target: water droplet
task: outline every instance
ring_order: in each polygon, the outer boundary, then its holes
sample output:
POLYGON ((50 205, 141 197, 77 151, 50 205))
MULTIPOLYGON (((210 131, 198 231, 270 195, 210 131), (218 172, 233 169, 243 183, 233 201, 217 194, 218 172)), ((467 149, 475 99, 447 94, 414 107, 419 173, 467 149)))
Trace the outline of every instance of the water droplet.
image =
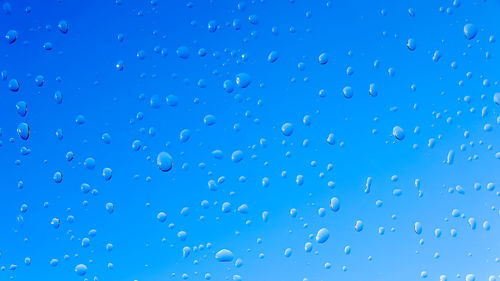
POLYGON ((9 79, 8 86, 9 90, 13 91, 11 92, 16 92, 20 89, 20 85, 18 81, 15 79, 11 79, 10 81, 9 79))
POLYGON ((51 224, 53 228, 58 229, 60 225, 60 219, 58 218, 54 218, 51 220, 51 224))
POLYGON ((363 230, 364 226, 363 222, 361 220, 357 220, 359 221, 356 221, 354 228, 356 232, 361 232, 363 230))
POLYGON ((63 177, 62 173, 58 171, 59 172, 55 172, 53 176, 53 179, 55 183, 61 183, 63 179, 63 177))
POLYGON ((108 181, 112 178, 112 170, 109 168, 104 168, 102 172, 102 175, 105 180, 108 181))
POLYGON ((210 20, 208 23, 207 28, 208 26, 208 31, 213 33, 214 32, 216 31, 218 27, 216 21, 214 20, 210 20))
POLYGON ((121 60, 119 60, 115 65, 116 70, 121 71, 123 71, 124 67, 124 62, 121 60))
POLYGON ((278 61, 279 55, 277 51, 271 51, 269 54, 267 59, 269 63, 274 63, 277 59, 278 61))
POLYGON ((353 89, 349 86, 347 86, 343 88, 343 93, 344 97, 348 99, 352 98, 352 97, 354 93, 353 89))
POLYGON ((236 84, 241 88, 246 88, 252 83, 250 75, 246 73, 240 73, 236 75, 236 84))
POLYGON ((414 51, 416 48, 416 42, 413 38, 409 38, 411 39, 408 39, 407 43, 407 47, 410 51, 414 51))
POLYGON ((466 281, 475 281, 476 278, 474 274, 467 274, 466 277, 466 281))
POLYGON ((283 135, 287 136, 291 136, 293 133, 294 129, 292 124, 290 123, 284 123, 281 128, 281 131, 283 135))
POLYGON ((6 34, 5 37, 6 41, 10 44, 14 43, 17 39, 18 38, 18 34, 17 31, 13 30, 9 30, 6 34))
POLYGON ((233 254, 230 250, 225 249, 221 249, 223 250, 218 251, 215 256, 215 259, 220 262, 230 262, 234 259, 234 255, 233 254))
POLYGON ((448 165, 452 165, 454 161, 455 152, 452 150, 451 149, 448 153, 447 157, 446 162, 448 165))
POLYGON ((29 138, 30 134, 30 128, 28 124, 23 122, 24 123, 20 123, 17 127, 17 133, 20 138, 24 140, 26 140, 29 138))
POLYGON ((184 143, 188 141, 190 139, 191 135, 191 133, 189 129, 185 129, 181 131, 179 137, 180 141, 184 143))
POLYGON ((477 34, 478 32, 478 28, 473 24, 469 23, 464 26, 463 31, 465 38, 469 40, 473 39, 477 34))
POLYGON ((96 165, 96 162, 94 158, 90 157, 85 159, 83 164, 84 166, 85 167, 90 170, 94 169, 96 165))
POLYGON ((422 226, 420 222, 415 222, 414 226, 414 230, 416 234, 420 235, 422 232, 422 226))
POLYGON ((328 61, 328 55, 325 53, 321 53, 323 54, 320 54, 318 58, 318 62, 323 65, 327 63, 328 61))
POLYGON ((57 26, 60 32, 64 34, 68 32, 69 27, 67 22, 65 20, 61 20, 61 22, 60 20, 57 26))
POLYGON ((157 217, 158 221, 162 222, 162 223, 166 221, 167 217, 166 213, 162 212, 159 212, 157 215, 157 217))
POLYGON ((184 46, 180 46, 180 48, 179 46, 176 52, 179 58, 186 59, 189 57, 189 50, 188 48, 184 46))
POLYGON ((405 138, 405 134, 403 129, 401 127, 397 126, 393 127, 393 136, 398 140, 403 140, 405 138))
POLYGON ((321 228, 317 233, 316 237, 316 241, 321 244, 326 242, 328 239, 330 235, 328 229, 324 228, 321 228))
POLYGON ((170 171, 173 165, 173 159, 169 153, 165 152, 160 152, 157 157, 157 167, 163 172, 165 172, 170 171))
POLYGON ((330 206, 331 210, 335 212, 339 211, 340 207, 340 202, 338 198, 336 197, 332 197, 334 198, 331 198, 330 202, 330 206))
POLYGON ((215 124, 216 122, 216 117, 213 115, 209 114, 204 117, 204 122, 207 126, 211 126, 215 124))
POLYGON ((225 80, 223 83, 223 89, 228 93, 232 93, 234 90, 234 83, 230 80, 225 80))
POLYGON ((369 92, 370 96, 375 97, 378 95, 378 91, 376 85, 373 83, 372 82, 369 86, 369 92))
POLYGON ((495 93, 493 98, 494 102, 498 105, 500 105, 500 93, 495 93))
POLYGON ((56 103, 57 104, 61 104, 63 100, 63 96, 61 92, 60 91, 56 91, 54 94, 54 99, 56 103))
POLYGON ((236 163, 240 162, 243 158, 244 157, 244 153, 241 150, 237 150, 233 152, 231 156, 231 160, 235 163, 236 163))
POLYGON ((16 103, 16 111, 19 115, 23 117, 26 116, 27 110, 27 106, 26 102, 22 101, 20 101, 16 103))

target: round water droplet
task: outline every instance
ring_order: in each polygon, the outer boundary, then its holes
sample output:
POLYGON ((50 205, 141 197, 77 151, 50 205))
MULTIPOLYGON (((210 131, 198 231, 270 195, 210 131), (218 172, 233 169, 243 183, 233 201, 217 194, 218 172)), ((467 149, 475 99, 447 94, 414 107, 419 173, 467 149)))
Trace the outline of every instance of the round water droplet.
POLYGON ((166 221, 167 217, 166 213, 162 212, 159 212, 157 215, 157 217, 158 221, 162 222, 162 223, 166 221))
POLYGON ((5 35, 5 37, 6 41, 10 44, 14 43, 17 39, 18 38, 18 34, 17 31, 13 30, 9 30, 5 35))
POLYGON ((240 88, 244 88, 248 87, 251 83, 251 78, 249 74, 245 73, 240 73, 236 75, 236 83, 240 88))
POLYGON ((349 86, 347 86, 343 88, 343 93, 344 97, 348 99, 352 98, 353 94, 354 94, 353 89, 349 86))
POLYGON ((363 230, 364 226, 363 222, 361 220, 357 220, 359 221, 356 221, 354 228, 356 232, 361 232, 363 230))
POLYGON ((17 133, 20 138, 24 140, 26 140, 29 138, 30 134, 30 128, 28 124, 23 122, 24 123, 20 123, 17 127, 17 133))
POLYGON ((112 139, 110 134, 109 133, 105 133, 101 136, 101 140, 102 139, 104 143, 109 144, 111 143, 112 139))
POLYGON ((58 218, 54 218, 51 220, 51 224, 53 228, 58 229, 60 225, 60 219, 58 218))
POLYGON ((205 116, 203 122, 204 120, 204 122, 207 126, 211 126, 215 124, 216 122, 216 117, 213 115, 209 114, 205 116))
POLYGON ((473 24, 469 23, 464 26, 463 31, 465 38, 469 40, 473 39, 477 34, 478 32, 478 28, 473 24))
POLYGON ((318 58, 318 62, 323 65, 327 63, 328 61, 328 55, 325 53, 321 53, 323 54, 320 54, 318 58))
POLYGON ((160 108, 161 103, 161 99, 159 95, 152 95, 150 99, 150 103, 151 107, 156 109, 160 108))
POLYGON ((373 83, 372 82, 369 86, 369 92, 370 96, 375 97, 378 95, 378 91, 376 85, 373 83))
POLYGON ((75 267, 75 273, 80 276, 84 276, 87 272, 87 266, 83 264, 80 264, 75 267))
POLYGON ((189 129, 185 129, 181 131, 179 137, 180 141, 184 143, 188 141, 190 139, 191 135, 191 133, 189 129))
POLYGON ((61 22, 60 20, 57 26, 60 32, 64 34, 68 32, 69 27, 67 22, 65 20, 61 20, 61 22))
POLYGON ((27 106, 26 102, 22 101, 20 101, 16 103, 16 111, 19 115, 23 117, 26 116, 27 110, 27 106))
POLYGON ((218 27, 216 21, 214 20, 210 20, 208 23, 208 31, 213 33, 214 32, 216 31, 218 27))
POLYGON ((119 71, 122 71, 124 68, 124 62, 121 60, 120 60, 115 64, 115 68, 119 71))
POLYGON ((84 239, 83 237, 81 244, 83 248, 85 248, 89 247, 90 243, 90 239, 85 237, 84 239))
POLYGON ((292 124, 290 123, 284 123, 281 128, 281 131, 283 135, 287 136, 291 136, 293 133, 294 129, 292 124))
POLYGON ((351 253, 351 247, 350 246, 346 246, 344 249, 345 254, 348 255, 351 253))
POLYGON ((106 202, 105 208, 108 213, 111 214, 114 212, 114 204, 110 202, 108 202, 107 204, 106 202))
POLYGON ((222 204, 222 208, 221 209, 223 213, 230 213, 232 211, 232 207, 230 203, 229 202, 225 202, 222 204))
POLYGON ((411 39, 408 39, 407 43, 407 47, 410 51, 414 51, 416 48, 416 42, 413 38, 409 38, 411 39))
POLYGON ((259 21, 258 20, 258 16, 254 14, 253 14, 249 16, 248 19, 251 24, 256 25, 257 25, 259 21))
POLYGON ((393 129, 393 136, 398 140, 403 140, 405 138, 405 134, 403 129, 401 127, 397 126, 396 125, 393 129))
POLYGON ((108 181, 112 178, 112 170, 109 168, 104 168, 102 172, 102 175, 105 180, 108 181))
POLYGON ((180 48, 179 46, 176 52, 179 58, 186 59, 189 57, 189 50, 188 48, 184 46, 180 46, 180 48))
POLYGON ((232 153, 231 158, 234 163, 238 163, 239 162, 243 159, 244 155, 244 154, 241 150, 237 150, 232 153))
POLYGON ((63 100, 63 96, 61 92, 60 91, 56 91, 54 94, 54 99, 57 104, 61 104, 63 100))
POLYGON ((173 165, 173 159, 169 153, 165 152, 160 152, 157 157, 157 166, 161 171, 165 172, 170 171, 173 165))
POLYGON ((179 101, 177 96, 173 95, 169 95, 166 97, 166 101, 168 105, 173 107, 178 105, 179 101))
POLYGON ((315 238, 318 243, 325 243, 328 239, 330 235, 328 229, 324 228, 321 228, 317 233, 316 238, 315 238))
POLYGON ((84 124, 86 120, 85 121, 85 116, 81 115, 77 115, 75 119, 75 123, 79 125, 83 125, 84 124))
POLYGON ((84 166, 85 167, 90 170, 94 169, 96 165, 96 162, 94 158, 90 157, 85 159, 83 164, 84 166))
POLYGON ((230 80, 225 80, 223 83, 223 89, 228 93, 232 93, 234 90, 234 83, 230 80))
POLYGON ((8 87, 10 91, 17 92, 19 90, 20 86, 19 81, 15 79, 10 79, 8 83, 8 87))
POLYGON ((330 202, 330 206, 331 210, 335 212, 339 211, 340 207, 340 202, 338 198, 336 197, 332 197, 334 198, 331 198, 330 202))
POLYGON ((53 176, 53 178, 54 182, 59 183, 61 183, 63 179, 63 177, 62 173, 58 171, 59 172, 55 172, 53 176))

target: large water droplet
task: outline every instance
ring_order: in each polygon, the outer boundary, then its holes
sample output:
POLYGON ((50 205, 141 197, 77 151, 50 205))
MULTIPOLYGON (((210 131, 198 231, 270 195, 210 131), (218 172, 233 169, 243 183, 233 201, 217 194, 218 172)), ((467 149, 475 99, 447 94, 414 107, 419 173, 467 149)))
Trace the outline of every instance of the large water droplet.
POLYGON ((26 116, 27 110, 27 106, 26 102, 22 101, 20 101, 16 103, 16 110, 19 115, 23 117, 26 116))
POLYGON ((30 134, 30 128, 28 124, 23 122, 24 123, 20 123, 17 127, 17 133, 20 138, 24 140, 26 140, 29 138, 30 134))
POLYGON ((283 135, 287 136, 291 136, 293 133, 294 129, 292 124, 290 123, 284 123, 281 128, 281 131, 283 135))
POLYGON ((245 73, 240 73, 236 75, 236 84, 241 88, 245 88, 249 86, 251 82, 251 78, 249 74, 245 73))
POLYGON ((331 210, 335 212, 339 211, 340 207, 340 202, 338 198, 336 197, 332 197, 334 198, 331 198, 330 202, 330 206, 331 210))
POLYGON ((321 228, 317 233, 316 237, 316 241, 319 243, 325 243, 328 239, 330 235, 328 229, 324 228, 321 228))
POLYGON ((67 22, 65 20, 61 20, 61 22, 60 20, 57 26, 60 32, 64 34, 68 32, 69 27, 67 22))
POLYGON ((160 152, 157 156, 157 166, 161 171, 165 172, 170 171, 173 165, 173 159, 169 153, 165 152, 160 152))
POLYGON ((473 39, 477 34, 478 32, 478 28, 473 24, 469 23, 464 26, 463 31, 465 38, 469 40, 473 39))
POLYGON ((17 31, 13 30, 9 30, 5 35, 5 37, 6 41, 10 44, 14 43, 17 39, 18 38, 18 34, 17 31))
POLYGON ((230 250, 225 249, 221 249, 223 250, 218 251, 215 256, 215 259, 220 262, 230 262, 234 259, 234 255, 233 254, 230 250))
POLYGON ((403 129, 401 127, 397 126, 393 127, 393 136, 398 140, 403 140, 405 138, 405 134, 403 129))

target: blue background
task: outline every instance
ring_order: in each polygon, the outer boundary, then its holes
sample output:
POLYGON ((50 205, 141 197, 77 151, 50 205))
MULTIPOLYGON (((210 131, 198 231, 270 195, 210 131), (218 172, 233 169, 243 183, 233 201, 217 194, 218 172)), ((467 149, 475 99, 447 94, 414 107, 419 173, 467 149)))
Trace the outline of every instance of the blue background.
POLYGON ((0 280, 183 280, 204 280, 207 273, 215 280, 291 280, 438 280, 442 274, 450 280, 500 278, 498 187, 487 191, 487 184, 500 181, 498 107, 492 96, 499 90, 498 22, 499 1, 282 1, 94 1, 18 1, 2 2, 0 32, 18 31, 15 43, 0 42, 0 70, 6 71, 0 86, 0 227, 0 280), (251 85, 227 93, 222 86, 225 80, 234 81, 239 72, 251 76, 251 85), (226 248, 245 263, 240 267, 215 260, 215 253, 226 248), (164 150, 173 157, 173 169, 163 173, 156 166, 156 155, 164 150), (15 131, 21 121, 30 124, 29 140, 22 140, 15 131), (314 241, 318 229, 327 227, 331 236, 324 245, 314 241), (467 41, 462 31, 468 22, 479 29, 476 37, 467 41), (16 113, 16 102, 25 101, 29 110, 24 118, 16 113), (399 142, 392 134, 393 126, 403 127, 406 137, 399 142), (339 197, 341 209, 335 213, 328 207, 331 197, 339 197), (294 134, 284 137, 280 128, 286 122, 293 124, 294 134), (67 20, 70 29, 65 35, 56 28, 60 20, 67 20), (223 176, 226 180, 211 192, 207 183, 223 176), (89 270, 82 278, 74 272, 77 264, 85 264, 89 270), (192 135, 186 143, 179 140, 179 133, 188 128, 192 135), (180 58, 176 52, 180 46, 189 48, 189 58, 180 58), (346 85, 352 87, 354 96, 347 100, 341 92, 346 85), (234 164, 230 155, 241 149, 244 159, 234 164), (114 176, 108 182, 102 177, 103 168, 111 168, 114 176), (19 80, 19 92, 9 91, 9 80, 19 80), (179 105, 170 107, 164 98, 175 94, 179 105), (208 127, 203 120, 208 113, 216 117, 216 123, 208 127), (376 83, 378 97, 368 95, 369 84, 376 83), (82 164, 91 156, 97 165, 91 170, 82 164), (225 214, 220 208, 224 202, 230 202, 233 210, 225 214), (373 178, 370 194, 363 191, 368 177, 373 178), (82 193, 81 183, 89 183, 94 192, 82 193), (413 228, 415 222, 422 222, 423 232, 417 235, 413 228), (271 50, 280 54, 273 64, 267 58, 271 50), (328 53, 328 64, 318 64, 318 56, 328 53), (156 217, 159 212, 167 213, 167 221, 161 224, 156 217), (364 221, 362 232, 353 230, 356 220, 364 221), (454 163, 445 163, 450 149, 455 152, 454 163), (248 215, 236 211, 239 205, 248 204, 248 215), (411 52, 406 45, 410 37, 418 46, 411 52), (478 224, 474 231, 466 221, 473 216, 478 224), (49 222, 58 217, 62 224, 55 230, 49 222), (52 177, 59 170, 64 180, 57 184, 52 177), (61 105, 53 97, 57 90, 64 96, 61 105), (188 245, 193 252, 183 259, 182 249, 188 245), (325 139, 333 132, 336 143, 330 146, 325 139), (131 148, 136 139, 143 143, 138 152, 131 148), (208 23, 215 20, 218 30, 210 33, 208 23), (36 75, 44 75, 43 87, 35 83, 36 75), (152 97, 160 97, 159 108, 151 106, 152 97), (188 233, 185 242, 177 238, 179 230, 188 233), (305 242, 313 243, 313 252, 304 252, 305 242), (437 49, 443 55, 438 62, 431 59, 437 49), (104 206, 111 201, 115 211, 110 215, 104 206), (111 144, 101 140, 104 133, 111 134, 111 144), (214 158, 213 150, 222 150, 223 159, 214 158), (90 237, 90 247, 83 248, 81 240, 90 237), (262 222, 262 212, 269 211, 269 222, 262 222), (74 122, 79 114, 85 117, 84 125, 74 122), (24 146, 32 150, 28 156, 19 152, 24 146), (72 161, 65 160, 67 151, 75 153, 72 161), (204 210, 199 203, 207 199, 210 207, 204 210), (305 126, 302 120, 308 114, 312 124, 305 126), (232 25, 236 18, 242 25, 238 31, 232 25), (393 189, 402 189, 402 196, 393 196, 393 189), (436 228, 443 230, 440 239, 433 234, 436 228), (349 256, 343 252, 347 244, 353 249, 349 256), (263 187, 262 178, 269 177, 269 187, 263 187), (430 138, 437 140, 433 148, 427 147, 430 138), (288 247, 294 252, 288 258, 283 253, 288 247), (304 184, 296 184, 297 175, 303 176, 304 184), (29 205, 25 214, 20 211, 22 203, 29 205), (208 50, 206 56, 197 55, 201 48, 208 50), (63 139, 56 137, 56 130, 62 129, 63 139), (49 41, 53 47, 50 51, 42 46, 49 41), (60 262, 56 267, 49 265, 53 258, 60 262), (348 66, 355 70, 352 75, 345 74, 348 66), (259 21, 252 23, 248 18, 254 14, 259 21), (297 209, 297 217, 289 215, 292 208, 297 209), (95 237, 88 236, 91 229, 98 231, 95 237), (188 206, 189 216, 179 213, 188 206), (379 235, 379 227, 385 227, 385 235, 379 235), (105 250, 108 243, 113 244, 113 251, 105 250), (326 208, 324 218, 317 211, 326 208), (482 228, 486 220, 492 228, 482 228), (136 58, 142 50, 145 59, 136 58), (116 67, 123 60, 123 71, 116 67), (451 211, 460 210, 456 218, 451 211))

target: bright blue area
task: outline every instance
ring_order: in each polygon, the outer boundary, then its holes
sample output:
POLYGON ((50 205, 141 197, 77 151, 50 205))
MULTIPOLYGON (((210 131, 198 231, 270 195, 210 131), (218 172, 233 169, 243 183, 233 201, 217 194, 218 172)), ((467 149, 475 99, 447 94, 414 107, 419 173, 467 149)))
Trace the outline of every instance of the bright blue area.
POLYGON ((183 280, 204 280, 208 272, 214 280, 315 280, 445 280, 487 280, 500 279, 499 209, 500 110, 493 97, 499 91, 498 21, 499 1, 284 1, 96 1, 13 1, 1 3, 0 32, 11 39, 15 29, 18 39, 10 45, 7 37, 0 42, 0 70, 6 70, 0 83, 0 231, 0 280, 183 280), (173 169, 164 173, 157 168, 156 157, 162 150, 173 156, 173 169), (218 262, 214 255, 223 248, 233 252, 234 262, 218 262), (22 140, 15 131, 23 121, 31 127, 28 140, 22 140), (331 237, 321 245, 314 238, 320 228, 328 228, 331 237), (239 89, 235 80, 238 73, 249 74, 251 84, 239 89), (463 27, 470 22, 477 28, 477 36, 467 41, 463 27), (21 117, 15 109, 19 100, 27 103, 27 115, 21 117), (293 134, 284 137, 280 127, 289 121, 293 126, 293 134), (397 140, 392 134, 395 125, 404 129, 405 139, 397 140), (339 197, 340 211, 329 210, 330 198, 339 197), (77 264, 86 264, 87 272, 82 278, 74 272, 77 264), (236 90, 227 94, 222 85, 227 80, 232 80, 236 90), (190 139, 183 143, 178 137, 183 129, 190 129, 190 139), (59 32, 57 25, 63 19, 69 24, 68 33, 59 32), (165 100, 168 95, 176 95, 179 104, 171 107, 165 100), (210 191, 209 182, 224 176, 226 180, 210 191), (21 86, 17 92, 9 90, 10 79, 16 79, 21 86), (112 178, 107 182, 102 175, 103 168, 112 168, 112 178), (235 164, 230 157, 239 149, 244 158, 235 164), (350 85, 354 94, 349 100, 344 97, 343 88, 350 85), (207 126, 203 120, 208 114, 215 116, 215 125, 207 126), (91 170, 82 164, 91 156, 97 165, 91 170), (189 57, 181 59, 176 51, 187 47, 189 57), (224 202, 231 202, 232 212, 224 213, 221 209, 224 202), (361 219, 365 229, 356 233, 353 225, 361 219), (419 221, 424 229, 420 235, 414 232, 414 223, 419 221), (249 205, 248 215, 236 211, 241 204, 249 205), (268 54, 276 50, 279 59, 270 64, 268 54), (374 179, 368 194, 364 192, 367 177, 374 179), (417 45, 413 52, 405 46, 411 37, 417 45), (320 65, 317 58, 325 52, 329 62, 320 65), (379 95, 371 97, 368 90, 373 82, 379 95), (159 211, 168 214, 164 223, 156 219, 159 211), (82 183, 90 184, 92 192, 81 192, 82 183), (62 172, 62 183, 54 182, 54 173, 62 172), (56 230, 50 223, 54 217, 62 221, 56 230), (104 132, 112 136, 109 145, 101 139, 104 132), (138 139, 143 146, 136 152, 131 145, 138 139), (54 97, 57 90, 64 96, 60 105, 54 97), (34 81, 39 74, 44 76, 43 87, 34 81), (191 247, 190 256, 183 258, 183 247, 191 247), (454 153, 454 162, 445 163, 451 149, 454 153), (334 133, 335 145, 326 143, 330 133, 334 133), (178 238, 180 230, 188 233, 185 242, 178 238), (307 241, 313 244, 311 253, 303 250, 307 241), (115 206, 112 215, 105 209, 108 202, 115 206), (19 152, 23 146, 32 150, 28 156, 19 152), (468 219, 474 217, 477 229, 471 229, 468 219), (82 247, 82 239, 90 237, 90 246, 82 247), (69 150, 75 154, 72 162, 65 159, 69 150), (311 125, 302 124, 305 115, 310 115, 311 125), (269 221, 263 223, 262 212, 269 212, 269 221), (85 124, 74 122, 80 114, 85 118, 85 124), (222 160, 213 156, 214 150, 222 151, 222 160), (232 26, 235 19, 241 21, 239 31, 232 26), (189 216, 179 214, 184 207, 189 207, 189 216), (244 260, 241 268, 234 265, 237 258, 244 260), (400 197, 392 195, 395 188, 403 191, 400 197), (203 199, 209 202, 208 210, 200 206, 203 199), (158 99, 159 109, 151 105, 151 99, 158 99), (284 257, 287 247, 292 249, 291 257, 284 257), (434 148, 427 146, 431 138, 436 139, 434 148), (442 229, 442 237, 435 237, 436 228, 442 229), (296 184, 298 175, 303 176, 303 185, 296 184), (92 228, 98 232, 94 238, 88 235, 92 228), (52 258, 59 261, 56 267, 49 265, 52 258), (346 246, 352 247, 349 256, 343 252, 346 246), (269 186, 263 188, 264 177, 269 178, 269 186), (435 50, 442 58, 433 61, 435 50), (113 245, 113 251, 105 250, 108 243, 113 245), (214 20, 218 28, 209 32, 214 20), (55 136, 60 128, 64 138, 55 136), (324 207, 324 218, 317 212, 324 207), (298 216, 289 215, 293 207, 298 216), (203 47, 207 55, 198 55, 203 47), (123 71, 116 68, 123 61, 123 71), (23 203, 29 208, 21 213, 23 203))

